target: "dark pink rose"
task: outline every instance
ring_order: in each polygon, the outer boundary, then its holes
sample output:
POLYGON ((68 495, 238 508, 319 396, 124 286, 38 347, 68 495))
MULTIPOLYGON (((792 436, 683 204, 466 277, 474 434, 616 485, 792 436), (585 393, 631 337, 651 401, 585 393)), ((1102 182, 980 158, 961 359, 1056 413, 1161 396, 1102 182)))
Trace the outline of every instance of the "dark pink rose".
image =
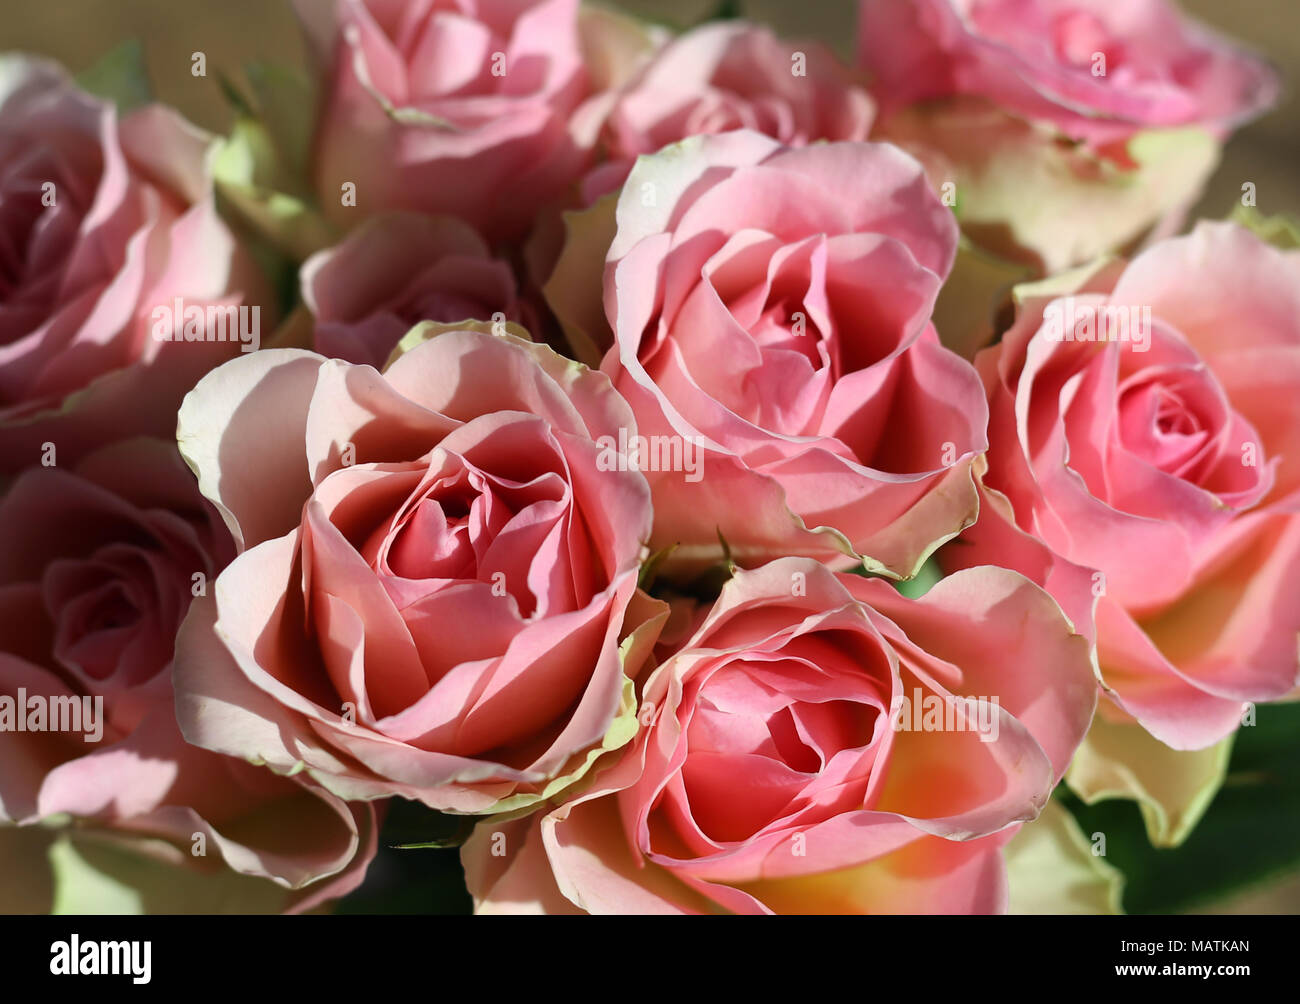
POLYGON ((590 91, 580 38, 577 0, 467 0, 298 0, 297 6, 324 68, 324 100, 319 114, 313 158, 316 185, 324 211, 336 223, 350 228, 361 216, 398 208, 461 217, 493 241, 521 236, 541 208, 577 179, 589 156, 590 130, 580 127, 578 110, 590 91), (355 185, 355 206, 344 204, 343 185, 355 185))
POLYGON ((0 651, 0 820, 23 825, 62 816, 198 870, 216 871, 218 861, 244 876, 256 876, 297 891, 290 906, 318 903, 324 891, 338 896, 359 883, 375 847, 374 813, 367 807, 354 807, 315 787, 280 778, 253 765, 191 746, 182 737, 176 721, 171 678, 174 638, 192 602, 209 603, 212 583, 234 549, 217 513, 205 503, 174 446, 159 440, 133 439, 91 453, 73 468, 36 469, 19 476, 0 504, 0 617, 6 632, 0 651))
POLYGON ((301 268, 302 298, 315 319, 314 347, 324 355, 382 368, 402 337, 421 321, 452 323, 466 320, 519 321, 521 313, 515 279, 507 262, 493 258, 478 232, 453 217, 434 218, 412 214, 389 214, 368 220, 337 246, 312 256, 301 268))
POLYGON ((176 316, 177 339, 159 340, 157 311, 218 310, 254 304, 246 329, 268 335, 276 318, 261 313, 267 298, 264 282, 216 214, 204 161, 209 139, 167 109, 152 105, 119 119, 112 105, 80 92, 56 65, 26 56, 0 58, 0 260, 0 470, 13 471, 42 461, 45 442, 54 444, 58 462, 68 463, 97 444, 137 433, 171 436, 181 397, 204 372, 253 343, 251 338, 208 339, 218 331, 205 320, 198 340, 181 340, 181 316, 176 316))

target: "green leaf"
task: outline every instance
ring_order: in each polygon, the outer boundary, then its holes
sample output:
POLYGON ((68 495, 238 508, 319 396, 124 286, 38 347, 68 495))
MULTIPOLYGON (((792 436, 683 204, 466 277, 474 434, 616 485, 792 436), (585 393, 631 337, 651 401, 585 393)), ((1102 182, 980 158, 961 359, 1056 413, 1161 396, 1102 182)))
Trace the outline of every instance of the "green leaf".
POLYGON ((288 171, 304 185, 306 176, 315 117, 314 113, 315 97, 311 80, 299 71, 276 65, 255 63, 246 66, 246 75, 255 96, 258 117, 275 139, 276 145, 288 171))
POLYGON ((140 40, 131 39, 118 46, 77 77, 77 84, 87 92, 116 104, 121 115, 153 101, 153 94, 140 40))
POLYGON ((459 848, 467 839, 474 828, 475 817, 460 816, 432 813, 433 817, 440 817, 435 824, 426 824, 424 831, 425 839, 391 844, 393 850, 414 850, 459 848), (431 828, 438 834, 428 837, 431 828))
POLYGON ((212 156, 212 171, 223 206, 237 213, 254 233, 264 239, 277 251, 299 261, 336 240, 336 234, 309 199, 292 193, 293 183, 287 174, 271 136, 264 124, 254 118, 244 117, 237 120, 229 136, 219 143, 212 156))
POLYGON ((652 553, 644 562, 638 576, 638 588, 648 590, 652 588, 657 574, 662 562, 670 556, 678 548, 675 543, 652 553))
POLYGON ((217 145, 210 163, 224 213, 236 215, 251 234, 296 263, 336 241, 339 236, 319 211, 307 171, 315 99, 310 81, 299 72, 254 63, 245 69, 246 89, 235 80, 219 75, 219 84, 236 117, 230 134, 217 145))
POLYGON ((720 527, 716 528, 717 536, 723 553, 724 563, 730 575, 734 575, 737 569, 730 547, 723 534, 720 527))
POLYGON ((1220 901, 1227 895, 1300 869, 1300 703, 1273 704, 1256 710, 1257 724, 1238 729, 1226 778, 1202 820, 1181 845, 1175 848, 1156 849, 1147 841, 1141 815, 1132 802, 1114 800, 1086 806, 1071 794, 1062 795, 1086 835, 1105 834, 1108 860, 1126 875, 1125 907, 1129 913, 1165 913, 1181 911, 1220 901))
POLYGON ((916 599, 924 595, 938 582, 945 576, 935 558, 931 557, 922 566, 914 577, 904 580, 889 580, 899 593, 909 598, 916 599))
POLYGON ((1300 247, 1300 222, 1290 217, 1282 215, 1266 216, 1253 207, 1237 206, 1231 216, 1232 221, 1248 228, 1262 240, 1284 250, 1293 250, 1300 247))

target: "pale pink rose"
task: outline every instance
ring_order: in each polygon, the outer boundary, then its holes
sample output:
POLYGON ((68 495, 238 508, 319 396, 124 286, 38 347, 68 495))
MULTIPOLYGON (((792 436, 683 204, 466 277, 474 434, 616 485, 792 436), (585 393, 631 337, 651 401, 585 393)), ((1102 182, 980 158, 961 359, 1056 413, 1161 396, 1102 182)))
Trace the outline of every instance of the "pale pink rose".
POLYGON ((652 549, 675 547, 665 567, 696 568, 721 558, 720 536, 737 562, 748 566, 782 554, 866 557, 871 568, 896 576, 911 576, 930 551, 974 521, 977 502, 971 467, 985 447, 986 407, 975 370, 939 343, 929 320, 936 293, 953 260, 958 230, 913 159, 891 146, 863 143, 817 144, 793 150, 750 130, 690 139, 639 161, 617 203, 617 227, 605 268, 605 313, 617 339, 602 364, 633 408, 648 448, 632 454, 653 485, 656 518, 652 549))
POLYGON ((830 50, 821 44, 783 41, 767 28, 740 21, 709 23, 686 32, 660 49, 642 71, 615 95, 601 132, 602 153, 607 159, 584 183, 584 202, 622 185, 636 158, 693 135, 718 133, 743 128, 755 130, 794 147, 820 140, 866 140, 875 108, 866 93, 830 50))
POLYGON ((310 35, 325 76, 313 156, 316 188, 327 217, 348 228, 364 216, 387 210, 406 209, 461 217, 493 240, 517 238, 527 230, 539 208, 564 192, 586 166, 590 142, 576 112, 590 93, 578 27, 578 0, 296 0, 296 7, 310 35), (343 204, 343 185, 355 185, 355 207, 343 204))
POLYGON ((651 518, 648 487, 637 471, 610 469, 619 430, 635 431, 634 418, 603 375, 516 336, 452 329, 409 349, 381 373, 298 350, 266 350, 224 366, 200 383, 181 409, 179 437, 204 492, 222 510, 242 552, 215 582, 215 603, 191 616, 177 648, 178 711, 186 737, 201 746, 266 763, 279 774, 302 770, 341 797, 363 799, 397 795, 456 812, 481 812, 529 804, 580 775, 604 745, 630 738, 638 613, 651 603, 637 588, 639 561, 651 518))
POLYGON ((0 820, 24 825, 66 813, 86 827, 210 873, 225 865, 242 875, 259 877, 302 892, 294 898, 300 908, 357 886, 375 849, 374 813, 367 807, 350 807, 337 797, 185 743, 176 723, 171 676, 174 638, 195 595, 205 595, 233 548, 219 517, 203 500, 173 444, 159 440, 131 439, 93 452, 73 467, 36 468, 18 477, 0 504, 0 619, 6 627, 0 655, 0 820), (200 857, 192 853, 198 838, 207 846, 200 857))
POLYGON ((1300 619, 1300 434, 1293 409, 1300 390, 1300 252, 1276 250, 1236 225, 1203 223, 1190 235, 1159 243, 1126 265, 1116 263, 1020 290, 1020 315, 1000 343, 976 359, 991 401, 988 500, 977 525, 943 554, 952 566, 992 561, 1021 571, 1050 589, 1082 632, 1095 637, 1102 684, 1118 709, 1174 749, 1202 749, 1235 730, 1246 702, 1280 698, 1297 685, 1300 619))
POLYGON ((420 321, 455 322, 470 320, 520 321, 521 312, 515 280, 508 263, 492 257, 485 243, 471 227, 451 217, 436 218, 410 214, 389 214, 370 219, 333 248, 317 253, 304 263, 301 274, 302 298, 315 320, 313 347, 324 355, 382 368, 402 337, 420 321))
MULTIPOLYGON (((0 57, 0 226, 0 471, 13 471, 42 462, 45 442, 55 444, 58 462, 69 463, 96 445, 138 433, 171 436, 180 398, 204 372, 240 351, 241 341, 163 341, 155 337, 156 308, 228 306, 266 303, 265 285, 216 213, 204 161, 209 139, 165 107, 147 106, 119 120, 113 105, 80 92, 58 66, 34 57, 0 57)), ((260 334, 269 332, 276 318, 259 314, 260 334)))
POLYGON ((1098 145, 1124 139, 1143 129, 1201 125, 1220 136, 1268 107, 1278 95, 1278 77, 1258 58, 1183 15, 1170 0, 894 0, 863 0, 860 7, 860 57, 874 78, 873 91, 886 115, 919 101, 963 95, 979 96, 1018 116, 1049 125, 1069 137, 1098 145))
POLYGON ((939 583, 920 600, 905 599, 883 580, 836 573, 809 559, 781 559, 732 578, 697 633, 649 677, 641 704, 642 733, 587 790, 534 820, 481 823, 463 852, 468 883, 480 912, 696 913, 985 913, 1005 910, 1007 893, 1001 850, 1017 823, 1037 817, 1087 728, 1097 698, 1087 642, 1073 630, 1052 598, 1018 574, 994 567, 962 572, 939 583))

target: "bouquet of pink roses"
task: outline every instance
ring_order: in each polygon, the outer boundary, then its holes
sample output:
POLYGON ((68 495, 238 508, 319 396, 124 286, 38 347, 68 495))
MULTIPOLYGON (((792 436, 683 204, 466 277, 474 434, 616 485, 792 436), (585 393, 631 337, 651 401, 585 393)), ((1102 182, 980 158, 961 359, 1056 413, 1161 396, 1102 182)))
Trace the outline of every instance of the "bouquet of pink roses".
POLYGON ((1300 661, 1300 231, 1258 211, 1252 182, 1230 221, 1188 218, 1232 133, 1278 100, 1278 77, 1260 58, 1159 0, 861 0, 854 58, 732 15, 677 30, 577 0, 295 0, 311 70, 224 68, 234 124, 218 138, 150 100, 128 52, 77 79, 41 57, 0 56, 0 848, 14 878, 0 892, 4 912, 300 912, 320 909, 578 913, 1050 913, 1178 910, 1300 865, 1296 820, 1300 661))

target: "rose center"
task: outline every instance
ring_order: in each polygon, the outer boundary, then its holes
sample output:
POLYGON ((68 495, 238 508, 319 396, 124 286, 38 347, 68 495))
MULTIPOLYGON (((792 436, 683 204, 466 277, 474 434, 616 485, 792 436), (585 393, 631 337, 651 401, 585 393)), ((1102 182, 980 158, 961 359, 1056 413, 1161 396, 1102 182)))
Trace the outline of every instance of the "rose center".
POLYGON ((1184 384, 1153 381, 1135 385, 1123 391, 1119 404, 1119 424, 1121 440, 1128 449, 1162 471, 1184 477, 1212 439, 1215 424, 1211 416, 1203 413, 1196 388, 1184 384))
POLYGON ((473 491, 465 484, 459 484, 449 489, 427 495, 418 501, 401 520, 389 546, 387 559, 389 568, 394 574, 410 579, 452 579, 475 578, 478 559, 473 546, 471 520, 476 501, 473 491))
POLYGON ((1098 79, 1104 79, 1105 74, 1119 66, 1122 50, 1099 17, 1089 11, 1069 10, 1057 15, 1052 27, 1052 38, 1058 59, 1070 65, 1091 70, 1103 67, 1098 57, 1104 57, 1104 72, 1097 73, 1098 79))

